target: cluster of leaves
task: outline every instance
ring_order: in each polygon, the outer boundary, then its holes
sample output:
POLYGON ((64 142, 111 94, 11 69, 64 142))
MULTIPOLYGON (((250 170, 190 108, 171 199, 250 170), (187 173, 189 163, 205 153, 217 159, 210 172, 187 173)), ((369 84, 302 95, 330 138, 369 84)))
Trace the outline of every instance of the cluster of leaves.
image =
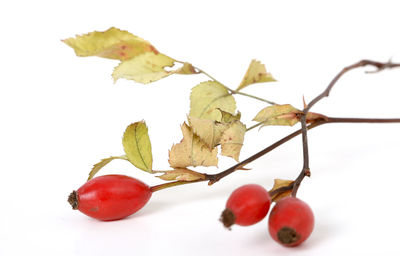
MULTIPOLYGON (((239 161, 240 152, 243 145, 246 127, 240 120, 242 115, 236 108, 236 103, 233 95, 252 84, 275 81, 271 74, 266 71, 265 66, 258 61, 252 60, 244 77, 235 91, 212 78, 193 87, 190 96, 190 111, 186 121, 181 126, 183 138, 179 143, 173 145, 169 151, 169 164, 172 169, 165 171, 155 171, 152 167, 153 159, 148 129, 144 121, 132 123, 126 128, 122 142, 126 155, 106 158, 95 164, 89 175, 89 180, 103 167, 113 160, 118 159, 127 160, 139 169, 153 174, 158 173, 160 178, 164 180, 191 181, 202 180, 206 178, 205 174, 195 172, 187 167, 206 166, 217 166, 219 147, 221 156, 227 156, 239 161)), ((179 74, 184 75, 205 73, 188 62, 178 61, 158 51, 155 47, 145 40, 130 33, 116 28, 111 28, 103 32, 93 32, 62 41, 74 49, 77 56, 97 56, 105 58, 120 60, 120 64, 114 69, 112 76, 115 82, 121 78, 132 80, 139 83, 145 84, 159 80, 173 74, 179 74)), ((301 111, 288 104, 280 105, 274 104, 261 110, 254 119, 260 126, 273 125, 293 125, 299 122, 301 111)), ((280 187, 288 186, 292 181, 275 180, 274 190, 280 187)), ((314 113, 308 113, 307 117, 308 123, 325 117, 314 113)), ((282 195, 276 194, 277 198, 282 195)))

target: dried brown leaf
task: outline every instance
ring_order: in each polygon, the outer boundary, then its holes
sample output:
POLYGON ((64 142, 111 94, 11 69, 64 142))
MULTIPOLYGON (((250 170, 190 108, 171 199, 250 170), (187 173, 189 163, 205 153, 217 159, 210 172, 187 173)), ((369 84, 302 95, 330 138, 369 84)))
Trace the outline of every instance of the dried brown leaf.
MULTIPOLYGON (((270 191, 270 193, 274 191, 291 185, 294 181, 292 180, 286 180, 278 179, 274 179, 274 183, 273 187, 270 191)), ((274 202, 276 202, 283 198, 287 197, 291 195, 292 189, 289 189, 278 193, 274 193, 272 197, 271 195, 271 200, 274 202)))

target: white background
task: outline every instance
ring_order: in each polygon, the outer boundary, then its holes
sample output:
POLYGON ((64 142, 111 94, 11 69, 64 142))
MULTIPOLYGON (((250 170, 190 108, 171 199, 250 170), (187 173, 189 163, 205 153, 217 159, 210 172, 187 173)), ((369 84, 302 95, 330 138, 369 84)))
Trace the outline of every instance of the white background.
MULTIPOLYGON (((66 200, 69 193, 83 184, 92 165, 102 158, 123 153, 121 138, 125 127, 135 121, 146 120, 152 142, 155 169, 168 169, 167 150, 181 139, 179 127, 189 111, 190 88, 207 79, 203 76, 173 76, 146 86, 122 80, 114 84, 110 75, 117 61, 93 57, 79 58, 59 40, 95 30, 105 30, 112 26, 127 30, 151 42, 160 51, 174 58, 193 63, 234 89, 240 82, 252 58, 262 61, 279 82, 253 85, 244 91, 282 103, 289 103, 301 108, 303 94, 308 102, 324 89, 333 76, 345 66, 365 58, 381 61, 400 61, 399 8, 394 1, 214 1, 170 1, 5 1, 0 4, 1 49, 0 104, 0 154, 1 158, 0 201, 0 255, 302 255, 399 255, 398 237, 400 225, 398 204, 400 124, 330 124, 311 131, 309 136, 312 177, 303 182, 298 195, 313 208, 316 220, 314 232, 308 241, 298 248, 284 248, 272 241, 267 231, 267 218, 252 227, 234 227, 229 233, 217 220, 231 191, 242 184, 258 183, 270 190, 274 178, 294 179, 302 167, 301 139, 297 138, 251 164, 252 171, 240 171, 210 187, 203 183, 182 186, 155 193, 148 204, 138 213, 124 220, 112 222, 99 222, 71 209, 66 200)), ((356 117, 400 117, 400 69, 367 75, 361 70, 354 71, 343 77, 329 96, 312 109, 331 116, 356 117)), ((269 127, 248 132, 241 155, 244 159, 294 130, 296 127, 269 127)), ((116 161, 102 170, 100 174, 121 173, 136 177, 151 185, 159 184, 160 180, 138 170, 127 162, 116 161)), ((249 125, 263 103, 237 96, 238 108, 243 114, 243 121, 249 125)), ((222 159, 218 167, 222 170, 234 164, 232 159, 222 159)), ((214 167, 201 170, 211 173, 218 172, 214 167)))

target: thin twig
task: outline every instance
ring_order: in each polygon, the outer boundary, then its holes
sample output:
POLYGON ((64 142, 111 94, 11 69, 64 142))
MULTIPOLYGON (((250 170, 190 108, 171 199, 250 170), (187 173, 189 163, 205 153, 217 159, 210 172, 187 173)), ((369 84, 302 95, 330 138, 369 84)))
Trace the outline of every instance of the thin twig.
POLYGON ((368 60, 362 60, 352 65, 348 66, 344 68, 336 75, 323 92, 312 100, 303 110, 301 119, 302 129, 303 157, 303 167, 299 175, 293 184, 292 196, 296 196, 299 187, 301 183, 305 176, 310 176, 309 158, 308 145, 307 133, 306 124, 306 116, 311 108, 323 98, 328 97, 331 90, 340 78, 346 73, 351 70, 362 67, 369 66, 373 66, 376 68, 375 72, 378 72, 387 69, 398 67, 400 67, 400 63, 393 63, 390 61, 385 63, 368 60))

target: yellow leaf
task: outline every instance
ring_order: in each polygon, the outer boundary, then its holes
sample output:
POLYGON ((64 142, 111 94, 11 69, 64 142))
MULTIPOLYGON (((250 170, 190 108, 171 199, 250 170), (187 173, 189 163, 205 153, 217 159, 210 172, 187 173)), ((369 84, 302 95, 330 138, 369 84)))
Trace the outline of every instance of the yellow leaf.
POLYGON ((169 171, 160 171, 164 173, 163 175, 157 176, 158 178, 169 181, 171 180, 184 181, 188 181, 205 180, 205 178, 206 178, 204 174, 193 171, 186 168, 179 168, 169 171))
POLYGON ((173 73, 173 72, 165 70, 166 67, 173 67, 175 60, 165 55, 149 52, 140 55, 129 60, 121 62, 114 70, 112 76, 115 83, 118 79, 123 78, 136 81, 137 82, 145 84, 156 81, 169 75, 173 73))
POLYGON ((242 81, 236 90, 240 90, 246 87, 251 84, 257 83, 268 82, 276 81, 272 76, 271 74, 266 72, 266 70, 265 66, 258 61, 254 60, 252 60, 244 77, 242 81))
POLYGON ((78 36, 75 38, 69 38, 62 41, 74 49, 77 56, 85 57, 86 56, 97 56, 111 59, 126 60, 146 52, 152 52, 157 54, 158 52, 149 42, 126 31, 124 31, 113 27, 103 32, 95 31, 84 35, 78 36))
POLYGON ((223 133, 228 127, 228 125, 222 123, 207 119, 202 119, 194 117, 189 117, 189 122, 192 129, 195 134, 200 137, 201 140, 208 146, 210 150, 215 147, 219 144, 223 133))
POLYGON ((178 74, 197 74, 200 72, 196 71, 196 69, 192 66, 193 65, 187 62, 185 62, 182 67, 178 69, 175 73, 178 74))
POLYGON ((118 159, 124 160, 128 160, 126 156, 115 156, 111 157, 102 159, 101 160, 100 162, 95 164, 89 174, 88 180, 92 179, 102 168, 113 160, 118 159))
MULTIPOLYGON (((269 191, 272 193, 274 192, 272 191, 279 189, 283 187, 286 187, 292 184, 295 181, 289 180, 276 179, 275 178, 273 188, 269 191)), ((274 202, 276 202, 285 197, 287 197, 291 195, 292 189, 289 189, 282 192, 276 193, 275 193, 271 196, 271 200, 274 202)))
POLYGON ((204 142, 202 142, 198 136, 194 134, 190 127, 185 123, 181 127, 183 135, 183 138, 180 143, 173 145, 169 153, 169 160, 170 166, 174 168, 178 168, 192 166, 217 166, 218 162, 217 155, 217 148, 210 150, 204 142))
POLYGON ((243 146, 244 136, 246 129, 245 125, 243 124, 239 121, 235 121, 230 124, 228 129, 226 129, 222 135, 221 140, 221 155, 228 156, 233 158, 237 161, 239 161, 239 157, 242 146, 243 146))
POLYGON ((299 120, 298 114, 302 113, 301 111, 295 108, 289 104, 284 104, 286 105, 275 105, 267 107, 261 110, 256 116, 253 120, 259 122, 263 123, 263 126, 270 125, 287 125, 292 126, 298 122, 299 120))
POLYGON ((221 113, 222 117, 220 122, 225 124, 230 123, 234 121, 240 121, 241 117, 241 114, 238 110, 238 113, 234 115, 225 111, 218 109, 221 113))
POLYGON ((208 82, 203 82, 194 87, 192 90, 190 98, 190 116, 204 119, 208 119, 217 121, 221 120, 222 115, 218 108, 229 113, 234 113, 236 108, 236 103, 233 97, 224 86, 217 82, 213 81, 206 81, 208 82))
POLYGON ((144 121, 140 121, 142 122, 137 122, 132 124, 128 126, 123 136, 123 141, 122 141, 125 152, 128 159, 133 165, 142 170, 152 173, 152 154, 151 145, 148 133, 148 129, 144 121))

